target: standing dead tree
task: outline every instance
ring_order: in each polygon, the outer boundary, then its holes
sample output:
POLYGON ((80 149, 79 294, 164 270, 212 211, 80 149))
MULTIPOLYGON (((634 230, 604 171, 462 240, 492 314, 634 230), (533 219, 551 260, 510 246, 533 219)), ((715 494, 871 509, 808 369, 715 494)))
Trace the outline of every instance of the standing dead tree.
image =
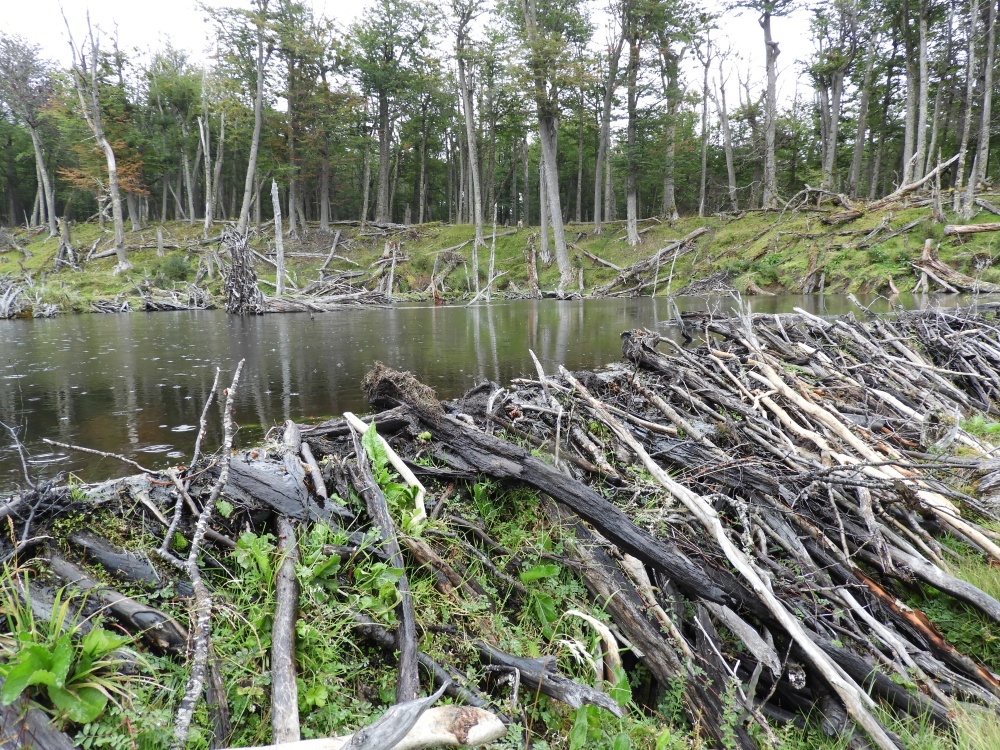
POLYGON ((124 221, 118 176, 116 155, 104 131, 97 70, 100 51, 99 37, 95 35, 87 13, 87 34, 84 42, 79 48, 75 45, 68 21, 64 15, 73 60, 72 75, 79 99, 81 112, 105 156, 108 170, 108 189, 112 210, 114 229, 114 247, 118 259, 117 272, 128 270, 131 266, 127 258, 124 241, 124 221))
POLYGON ((224 285, 226 301, 225 308, 227 312, 240 315, 261 314, 266 310, 263 294, 257 286, 257 278, 253 264, 253 252, 249 247, 247 237, 237 231, 227 230, 223 237, 223 243, 230 255, 232 263, 224 285))

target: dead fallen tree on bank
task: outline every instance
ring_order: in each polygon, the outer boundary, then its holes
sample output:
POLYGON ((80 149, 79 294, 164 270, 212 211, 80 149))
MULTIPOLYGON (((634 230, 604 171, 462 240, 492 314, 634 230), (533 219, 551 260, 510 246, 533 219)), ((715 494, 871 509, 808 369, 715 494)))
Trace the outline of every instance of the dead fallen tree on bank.
MULTIPOLYGON (((529 692, 538 690, 570 705, 621 711, 607 693, 623 668, 612 666, 619 643, 632 644, 625 670, 642 666, 658 686, 680 685, 690 721, 714 745, 754 747, 744 722, 789 722, 819 715, 830 731, 852 733, 853 721, 876 747, 893 748, 900 743, 875 710, 876 704, 948 728, 960 706, 970 703, 1000 709, 1000 687, 994 667, 951 643, 915 605, 927 587, 999 624, 1000 602, 958 577, 945 533, 989 560, 1000 560, 996 534, 973 519, 998 517, 989 500, 965 494, 978 475, 996 467, 980 457, 990 449, 962 428, 961 417, 977 413, 1000 416, 1000 357, 995 306, 975 310, 927 311, 862 321, 798 315, 682 316, 687 329, 711 334, 698 349, 684 349, 646 330, 623 334, 625 365, 599 373, 543 374, 502 387, 488 383, 455 402, 443 403, 410 375, 376 366, 365 382, 379 431, 427 488, 428 523, 415 527, 405 493, 388 504, 379 477, 389 464, 369 431, 361 439, 346 418, 299 431, 289 424, 279 445, 240 454, 221 468, 222 456, 167 475, 167 485, 156 472, 91 493, 94 509, 108 502, 182 537, 194 539, 217 488, 234 513, 210 516, 201 541, 223 567, 230 566, 240 530, 288 520, 301 543, 318 523, 342 529, 342 541, 327 546, 343 565, 335 586, 347 592, 353 569, 370 557, 401 571, 394 624, 352 612, 357 637, 385 651, 386 668, 417 674, 460 700, 515 721, 510 702, 486 676, 497 670, 529 692), (499 616, 531 607, 530 562, 498 542, 490 521, 459 501, 460 485, 479 477, 540 493, 550 533, 564 543, 563 560, 611 626, 590 680, 563 674, 550 658, 511 653, 479 635, 472 619, 439 623, 427 607, 413 609, 419 628, 405 628, 403 584, 423 579, 448 601, 499 616), (433 654, 436 628, 448 627, 449 651, 433 654)), ((75 506, 70 493, 47 485, 0 505, 22 537, 17 560, 62 569, 43 544, 52 520, 75 506)), ((112 576, 142 577, 140 566, 103 553, 112 576)), ((114 614, 124 628, 142 630, 124 614, 114 614)), ((92 565, 89 551, 76 565, 92 565)))
POLYGON ((624 295, 634 296, 642 293, 644 289, 654 286, 660 279, 661 268, 670 269, 672 262, 692 249, 694 241, 711 230, 707 227, 699 227, 684 237, 674 241, 652 255, 620 270, 615 279, 604 285, 595 288, 593 296, 624 295))

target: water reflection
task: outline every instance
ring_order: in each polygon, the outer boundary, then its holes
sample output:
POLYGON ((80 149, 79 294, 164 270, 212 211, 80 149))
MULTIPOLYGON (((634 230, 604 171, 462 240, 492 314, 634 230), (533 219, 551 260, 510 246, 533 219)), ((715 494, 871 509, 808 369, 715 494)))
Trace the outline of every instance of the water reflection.
MULTIPOLYGON (((561 364, 573 369, 597 368, 620 357, 620 332, 632 327, 654 328, 671 317, 670 301, 646 298, 575 301, 530 301, 471 308, 435 307, 342 310, 337 313, 239 318, 216 312, 68 316, 46 320, 0 321, 0 422, 26 425, 25 439, 36 477, 70 470, 89 481, 122 472, 116 461, 53 449, 40 441, 45 437, 127 455, 149 465, 162 466, 190 455, 200 414, 218 366, 226 384, 238 359, 246 358, 235 416, 242 428, 238 440, 246 444, 283 419, 314 420, 348 410, 367 410, 359 382, 376 359, 392 367, 412 370, 443 397, 453 397, 487 378, 500 382, 535 372, 527 350, 533 349, 549 373, 561 364)), ((857 308, 845 297, 815 296, 751 297, 754 312, 786 312, 797 306, 818 315, 841 314, 857 308)), ((11 487, 18 479, 17 457, 5 435, 0 437, 0 489, 11 487)), ((733 306, 730 299, 678 298, 678 308, 725 312, 733 306)), ((956 304, 959 298, 899 298, 891 304, 915 308, 937 303, 956 304)), ((862 299, 879 313, 891 309, 888 299, 862 299)), ((213 424, 217 424, 222 405, 215 405, 213 424)), ((209 446, 220 437, 210 433, 209 446)))

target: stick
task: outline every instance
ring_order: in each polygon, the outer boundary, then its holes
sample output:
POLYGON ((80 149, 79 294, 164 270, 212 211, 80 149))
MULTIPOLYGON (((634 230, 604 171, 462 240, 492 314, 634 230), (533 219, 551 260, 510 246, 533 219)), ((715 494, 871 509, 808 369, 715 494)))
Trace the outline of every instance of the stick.
POLYGON ((563 366, 559 371, 601 417, 612 431, 636 453, 652 476, 690 511, 694 514, 716 541, 730 563, 741 575, 775 618, 779 621, 809 660, 843 701, 850 715, 866 731, 877 746, 883 750, 899 750, 871 712, 874 702, 855 682, 846 676, 814 642, 801 624, 772 592, 769 583, 764 580, 747 556, 731 542, 714 507, 701 497, 675 481, 654 461, 627 429, 603 408, 603 404, 592 396, 563 366))
POLYGON ((202 579, 198 563, 198 558, 217 500, 228 480, 234 430, 232 418, 232 412, 236 389, 245 360, 241 360, 238 364, 230 387, 223 392, 226 397, 223 419, 224 437, 220 460, 220 473, 204 506, 198 520, 188 557, 184 565, 192 584, 195 603, 191 618, 193 625, 193 652, 191 669, 185 692, 177 710, 172 748, 182 750, 186 745, 194 712, 203 690, 209 649, 212 606, 211 596, 202 579))
POLYGON ((272 741, 277 744, 296 742, 300 739, 300 735, 295 658, 295 625, 297 616, 299 589, 296 573, 296 567, 299 558, 294 527, 286 517, 278 516, 276 521, 278 541, 278 551, 281 561, 275 581, 275 597, 276 601, 272 633, 271 656, 271 711, 272 741))
MULTIPOLYGON (((374 525, 378 528, 382 542, 382 547, 389 557, 392 567, 404 571, 404 564, 395 529, 384 495, 374 481, 366 454, 360 444, 358 433, 351 431, 357 460, 348 470, 355 488, 359 495, 363 497, 374 525)), ((415 615, 407 577, 402 572, 397 587, 400 599, 397 609, 401 623, 397 631, 397 648, 399 652, 399 670, 396 691, 397 704, 415 700, 419 690, 416 628, 415 615)))

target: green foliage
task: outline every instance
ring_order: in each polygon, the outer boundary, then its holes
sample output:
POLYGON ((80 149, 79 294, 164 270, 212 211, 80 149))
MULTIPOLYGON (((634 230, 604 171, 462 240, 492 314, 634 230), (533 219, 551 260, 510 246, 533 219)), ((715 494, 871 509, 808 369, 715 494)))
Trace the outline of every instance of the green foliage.
POLYGON ((416 500, 417 488, 395 481, 396 475, 390 468, 388 455, 382 442, 378 436, 375 424, 373 421, 362 436, 362 445, 373 465, 373 474, 376 482, 382 491, 390 511, 402 519, 403 530, 413 530, 414 526, 413 520, 417 513, 416 500))
POLYGON ((0 693, 0 704, 9 705, 23 695, 37 700, 47 696, 49 710, 66 722, 80 724, 92 722, 103 713, 112 694, 121 692, 122 677, 118 670, 124 660, 113 654, 131 640, 107 631, 97 622, 86 623, 90 629, 86 630, 79 613, 70 614, 71 601, 60 588, 56 594, 50 619, 42 622, 36 621, 29 601, 22 602, 16 591, 12 572, 5 567, 1 580, 3 588, 0 597, 4 607, 8 632, 13 636, 13 643, 7 648, 8 658, 0 667, 4 683, 0 693))
POLYGON ((984 415, 978 414, 967 419, 961 420, 960 425, 963 430, 977 437, 991 439, 1000 434, 1000 423, 987 418, 984 415))

